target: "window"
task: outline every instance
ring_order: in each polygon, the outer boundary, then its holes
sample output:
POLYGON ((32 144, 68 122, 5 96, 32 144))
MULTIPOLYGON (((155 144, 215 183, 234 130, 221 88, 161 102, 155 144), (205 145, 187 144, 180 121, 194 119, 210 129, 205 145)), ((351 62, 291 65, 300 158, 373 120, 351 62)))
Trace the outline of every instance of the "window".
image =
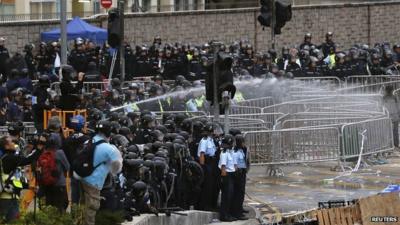
POLYGON ((58 14, 56 11, 56 3, 52 1, 48 1, 50 2, 30 2, 30 5, 31 19, 51 19, 58 18, 58 14))
POLYGON ((143 12, 146 12, 151 10, 151 0, 142 0, 141 3, 141 8, 143 12))
POLYGON ((4 3, 0 3, 0 16, 3 15, 13 15, 15 12, 15 6, 14 4, 4 3))

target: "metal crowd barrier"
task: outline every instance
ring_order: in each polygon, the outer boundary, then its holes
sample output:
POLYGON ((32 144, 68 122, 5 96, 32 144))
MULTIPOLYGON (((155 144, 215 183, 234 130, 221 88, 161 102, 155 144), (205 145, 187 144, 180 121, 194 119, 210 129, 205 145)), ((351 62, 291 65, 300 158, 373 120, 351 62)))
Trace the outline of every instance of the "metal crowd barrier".
POLYGON ((154 113, 156 116, 156 120, 158 121, 162 121, 164 115, 182 114, 187 116, 199 118, 207 117, 207 113, 203 111, 162 111, 164 112, 158 111, 154 111, 156 112, 151 112, 154 113))
POLYGON ((387 118, 383 118, 379 119, 376 119, 347 124, 341 128, 342 138, 341 159, 345 159, 357 157, 360 155, 362 140, 361 133, 366 130, 366 139, 363 145, 363 150, 362 155, 376 154, 377 153, 393 150, 394 148, 393 138, 392 125, 391 119, 387 118))
POLYGON ((386 86, 393 86, 394 90, 399 89, 400 87, 400 79, 398 80, 376 83, 364 85, 361 84, 357 86, 343 88, 336 91, 339 93, 344 94, 363 93, 377 93, 382 94, 383 92, 383 88, 386 86))
POLYGON ((272 97, 265 97, 261 98, 251 99, 243 101, 242 101, 236 104, 239 106, 255 107, 262 108, 269 106, 274 104, 274 101, 272 97))
POLYGON ((262 108, 258 107, 254 107, 242 106, 233 105, 235 106, 231 106, 229 111, 229 115, 246 114, 251 114, 262 113, 262 108))
POLYGON ((253 119, 257 119, 261 120, 265 123, 266 127, 266 129, 273 129, 273 127, 275 124, 277 119, 285 114, 281 113, 257 113, 255 114, 243 114, 229 115, 230 118, 234 118, 253 119))
POLYGON ((336 121, 332 120, 328 121, 337 124, 323 124, 322 120, 316 120, 318 124, 313 124, 320 127, 290 127, 291 123, 300 123, 309 122, 313 120, 294 120, 283 123, 283 129, 275 130, 253 131, 245 133, 246 144, 250 152, 252 163, 264 165, 273 165, 299 163, 310 163, 323 161, 344 160, 351 158, 390 151, 394 149, 392 127, 392 121, 388 118, 370 119, 349 123, 350 120, 362 120, 362 118, 341 118, 336 121), (366 138, 362 144, 362 131, 365 131, 366 138))
POLYGON ((369 119, 368 117, 346 117, 340 118, 329 118, 309 119, 292 119, 286 120, 282 122, 282 129, 302 128, 307 127, 315 127, 340 125, 348 123, 358 122, 363 121, 369 119))
POLYGON ((350 76, 346 78, 345 82, 346 86, 358 85, 363 84, 361 85, 366 85, 380 83, 389 82, 393 81, 400 80, 400 76, 393 75, 377 75, 379 76, 373 75, 359 75, 355 76, 350 76))
POLYGON ((309 85, 320 83, 324 84, 325 85, 330 84, 328 85, 333 84, 338 86, 341 85, 342 81, 340 78, 333 76, 323 76, 319 77, 298 77, 294 79, 297 80, 302 81, 309 85))
POLYGON ((340 132, 338 128, 326 127, 328 128, 296 129, 268 130, 269 131, 254 131, 245 133, 246 146, 247 146, 250 152, 250 156, 252 163, 264 165, 270 165, 298 163, 325 161, 337 160, 340 152, 340 132))
MULTIPOLYGON (((24 122, 24 131, 22 133, 22 137, 26 139, 27 137, 28 136, 36 133, 36 129, 33 124, 32 122, 24 122)), ((0 136, 9 135, 8 128, 8 126, 0 126, 0 136)))

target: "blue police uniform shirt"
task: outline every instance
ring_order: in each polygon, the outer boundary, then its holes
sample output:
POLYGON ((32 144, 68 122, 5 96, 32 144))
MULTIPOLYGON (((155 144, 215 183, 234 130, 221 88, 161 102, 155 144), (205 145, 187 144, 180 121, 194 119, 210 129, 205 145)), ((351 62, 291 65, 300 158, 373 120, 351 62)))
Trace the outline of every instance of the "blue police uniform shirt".
POLYGON ((205 138, 204 138, 200 141, 198 149, 198 157, 200 157, 201 153, 203 153, 207 156, 211 157, 215 156, 216 148, 213 138, 209 137, 205 138))
MULTIPOLYGON (((94 166, 102 164, 96 168, 90 176, 83 178, 83 181, 99 190, 102 189, 107 176, 110 171, 110 165, 112 161, 116 161, 120 159, 120 154, 118 149, 107 143, 103 143, 96 146, 94 157, 94 161, 93 162, 94 166)), ((95 143, 96 142, 105 139, 97 134, 93 139, 95 143)))
POLYGON ((233 153, 234 153, 232 149, 228 150, 224 151, 226 152, 221 152, 220 157, 219 164, 218 162, 218 166, 221 170, 222 166, 226 166, 225 167, 226 172, 235 172, 235 165, 237 165, 237 161, 236 163, 235 158, 233 155, 233 153))
POLYGON ((237 161, 237 168, 242 169, 243 169, 247 168, 246 161, 246 157, 243 151, 243 149, 238 149, 238 150, 233 152, 233 158, 234 156, 236 163, 237 161))

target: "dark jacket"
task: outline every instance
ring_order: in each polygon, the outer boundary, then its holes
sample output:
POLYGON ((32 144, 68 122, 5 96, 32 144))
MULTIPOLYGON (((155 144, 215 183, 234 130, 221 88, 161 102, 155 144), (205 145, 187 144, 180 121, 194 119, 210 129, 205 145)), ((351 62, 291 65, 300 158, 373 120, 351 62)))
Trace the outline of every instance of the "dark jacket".
POLYGON ((83 82, 79 82, 74 87, 70 81, 64 80, 63 80, 60 85, 61 94, 60 99, 60 106, 59 104, 60 109, 65 110, 63 111, 75 110, 79 102, 79 99, 77 95, 79 94, 83 86, 83 82))

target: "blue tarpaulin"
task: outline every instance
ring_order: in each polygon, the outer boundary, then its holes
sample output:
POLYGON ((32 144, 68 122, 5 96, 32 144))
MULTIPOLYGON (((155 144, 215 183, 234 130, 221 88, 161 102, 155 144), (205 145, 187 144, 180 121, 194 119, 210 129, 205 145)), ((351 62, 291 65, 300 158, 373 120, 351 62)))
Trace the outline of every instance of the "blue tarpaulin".
MULTIPOLYGON (((72 40, 79 37, 86 39, 89 39, 98 44, 101 44, 107 41, 107 30, 105 29, 99 28, 95 26, 89 24, 78 17, 75 17, 74 19, 67 24, 67 38, 68 40, 72 40)), ((58 28, 53 30, 41 33, 41 37, 42 41, 58 41, 60 37, 60 28, 58 28)))

